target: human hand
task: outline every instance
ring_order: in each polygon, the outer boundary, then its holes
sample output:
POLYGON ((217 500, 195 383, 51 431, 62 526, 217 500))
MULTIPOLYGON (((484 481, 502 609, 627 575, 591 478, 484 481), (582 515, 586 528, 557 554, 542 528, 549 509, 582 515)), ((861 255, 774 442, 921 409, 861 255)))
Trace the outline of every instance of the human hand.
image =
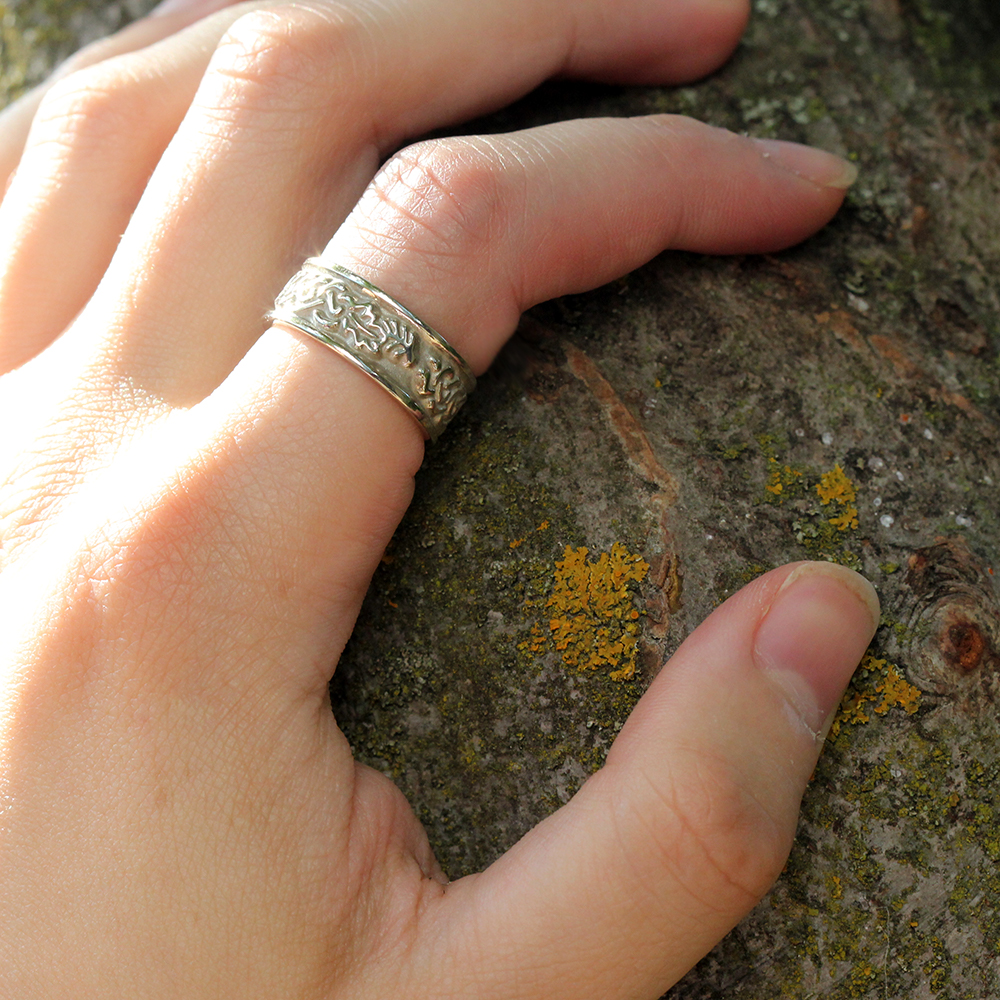
POLYGON ((736 0, 529 2, 496 6, 418 0, 394 5, 308 3, 223 10, 178 31, 190 10, 141 24, 130 37, 162 41, 64 77, 46 96, 22 155, 17 114, 4 125, 8 162, 21 161, 0 211, 0 408, 6 433, 0 448, 0 664, 0 993, 18 998, 89 997, 657 997, 753 905, 781 868, 823 727, 875 626, 874 594, 859 578, 835 566, 785 567, 760 578, 714 613, 687 641, 646 693, 600 770, 577 796, 484 873, 447 884, 407 803, 386 778, 354 762, 329 710, 326 685, 379 557, 408 501, 423 449, 417 426, 395 401, 332 351, 259 319, 303 258, 335 233, 324 255, 369 278, 446 336, 481 372, 531 303, 605 282, 669 246, 708 252, 779 249, 806 236, 837 210, 850 171, 837 159, 786 145, 761 145, 678 117, 565 123, 514 135, 423 143, 390 160, 369 187, 380 158, 410 136, 506 102, 554 72, 627 82, 671 82, 704 74, 727 57, 747 10, 736 0))

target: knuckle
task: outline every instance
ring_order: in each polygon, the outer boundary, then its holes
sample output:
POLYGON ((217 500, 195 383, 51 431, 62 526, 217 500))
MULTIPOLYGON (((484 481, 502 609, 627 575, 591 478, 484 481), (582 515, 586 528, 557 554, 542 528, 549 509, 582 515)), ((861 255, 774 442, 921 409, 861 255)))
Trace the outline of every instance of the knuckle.
POLYGON ((54 83, 41 102, 33 129, 33 145, 55 142, 68 151, 81 152, 98 149, 111 141, 129 137, 144 115, 144 96, 142 88, 128 86, 131 78, 126 68, 118 60, 106 62, 79 70, 54 83))
POLYGON ((454 139, 423 142, 405 149, 391 158, 379 173, 359 207, 359 217, 366 219, 366 238, 391 257, 400 252, 418 255, 424 262, 450 272, 454 265, 466 266, 471 253, 489 248, 509 208, 502 190, 513 178, 503 171, 494 150, 474 140, 454 139))
MULTIPOLYGON (((627 813, 621 821, 623 830, 634 824, 641 830, 649 847, 648 859, 709 911, 741 914, 757 903, 780 874, 790 848, 791 834, 751 792, 747 780, 731 762, 701 754, 660 775, 642 774, 640 791, 632 788, 621 808, 627 813)), ((657 884, 643 873, 640 883, 648 886, 657 884)))
POLYGON ((221 108, 236 110, 244 108, 258 114, 270 111, 285 115, 292 111, 309 111, 329 106, 331 92, 356 93, 362 89, 369 74, 367 57, 369 30, 361 16, 349 7, 331 5, 322 9, 305 6, 258 8, 240 16, 228 29, 218 44, 209 71, 209 76, 217 82, 213 102, 221 108), (351 87, 337 88, 337 81, 348 79, 351 87))

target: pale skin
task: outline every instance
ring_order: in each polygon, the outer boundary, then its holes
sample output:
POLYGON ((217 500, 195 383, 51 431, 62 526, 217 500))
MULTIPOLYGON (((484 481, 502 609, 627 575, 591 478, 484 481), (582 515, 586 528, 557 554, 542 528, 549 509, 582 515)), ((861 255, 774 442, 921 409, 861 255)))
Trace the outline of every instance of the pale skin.
POLYGON ((875 629, 878 603, 868 583, 840 567, 799 564, 765 574, 716 611, 665 666, 616 740, 606 764, 573 799, 484 872, 447 883, 409 806, 387 778, 355 762, 330 710, 326 687, 379 558, 409 501, 425 444, 411 417, 358 370, 320 345, 260 320, 285 280, 317 249, 386 290, 447 337, 481 373, 532 303, 607 282, 669 247, 717 253, 779 250, 804 238, 835 214, 852 173, 841 160, 797 146, 766 146, 678 117, 570 122, 513 135, 424 142, 377 166, 411 137, 508 102, 555 73, 632 84, 695 80, 727 59, 748 17, 744 0, 514 0, 501 4, 432 0, 309 2, 174 8, 81 55, 55 84, 0 118, 0 171, 15 173, 0 211, 0 696, 0 995, 22 998, 424 998, 653 1000, 688 970, 757 902, 781 869, 828 718, 875 629))

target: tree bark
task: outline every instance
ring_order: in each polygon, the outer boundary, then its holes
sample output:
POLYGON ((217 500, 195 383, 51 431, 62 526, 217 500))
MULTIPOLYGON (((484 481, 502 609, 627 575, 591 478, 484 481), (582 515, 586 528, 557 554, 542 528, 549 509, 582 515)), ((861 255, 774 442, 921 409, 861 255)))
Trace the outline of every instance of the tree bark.
MULTIPOLYGON (((783 561, 823 557, 859 568, 875 582, 883 602, 884 619, 806 794, 797 842, 783 876, 768 898, 669 995, 674 1000, 794 997, 987 997, 1000 993, 1000 755, 997 751, 1000 637, 998 484, 1000 480, 1000 235, 1000 10, 992 0, 756 0, 752 26, 732 62, 708 81, 675 90, 552 84, 474 130, 508 130, 572 115, 684 113, 751 134, 812 142, 856 160, 862 174, 838 219, 807 244, 776 256, 717 259, 669 253, 618 283, 535 309, 447 435, 428 451, 412 507, 384 558, 333 685, 335 710, 359 757, 392 776, 412 800, 447 871, 454 877, 488 864, 597 769, 629 710, 672 651, 710 610, 746 581, 783 561)), ((140 13, 121 4, 30 0, 5 9, 0 86, 9 97, 80 40, 140 13)))

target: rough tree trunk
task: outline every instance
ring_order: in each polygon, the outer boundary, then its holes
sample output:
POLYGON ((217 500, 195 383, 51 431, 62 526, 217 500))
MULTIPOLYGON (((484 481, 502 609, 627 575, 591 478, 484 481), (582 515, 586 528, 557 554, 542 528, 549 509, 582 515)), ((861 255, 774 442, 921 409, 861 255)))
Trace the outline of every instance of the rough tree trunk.
MULTIPOLYGON (((413 800, 445 867, 454 877, 487 864, 598 768, 622 720, 664 660, 715 604, 767 567, 810 556, 839 561, 866 571, 883 597, 884 620, 806 795, 799 836, 786 871, 771 895, 668 996, 675 999, 799 997, 983 998, 1000 993, 1000 811, 997 697, 1000 692, 1000 607, 993 572, 998 563, 1000 252, 1000 9, 990 0, 758 0, 751 30, 730 66, 705 83, 673 90, 554 85, 476 128, 508 129, 571 115, 681 112, 753 134, 810 141, 857 160, 862 176, 837 220, 810 243, 778 256, 719 259, 670 254, 605 289, 538 308, 491 372, 457 424, 427 456, 413 506, 384 559, 334 684, 335 709, 359 756, 392 776, 413 800)), ((3 85, 10 96, 78 41, 140 13, 138 6, 55 0, 2 5, 3 85)))

